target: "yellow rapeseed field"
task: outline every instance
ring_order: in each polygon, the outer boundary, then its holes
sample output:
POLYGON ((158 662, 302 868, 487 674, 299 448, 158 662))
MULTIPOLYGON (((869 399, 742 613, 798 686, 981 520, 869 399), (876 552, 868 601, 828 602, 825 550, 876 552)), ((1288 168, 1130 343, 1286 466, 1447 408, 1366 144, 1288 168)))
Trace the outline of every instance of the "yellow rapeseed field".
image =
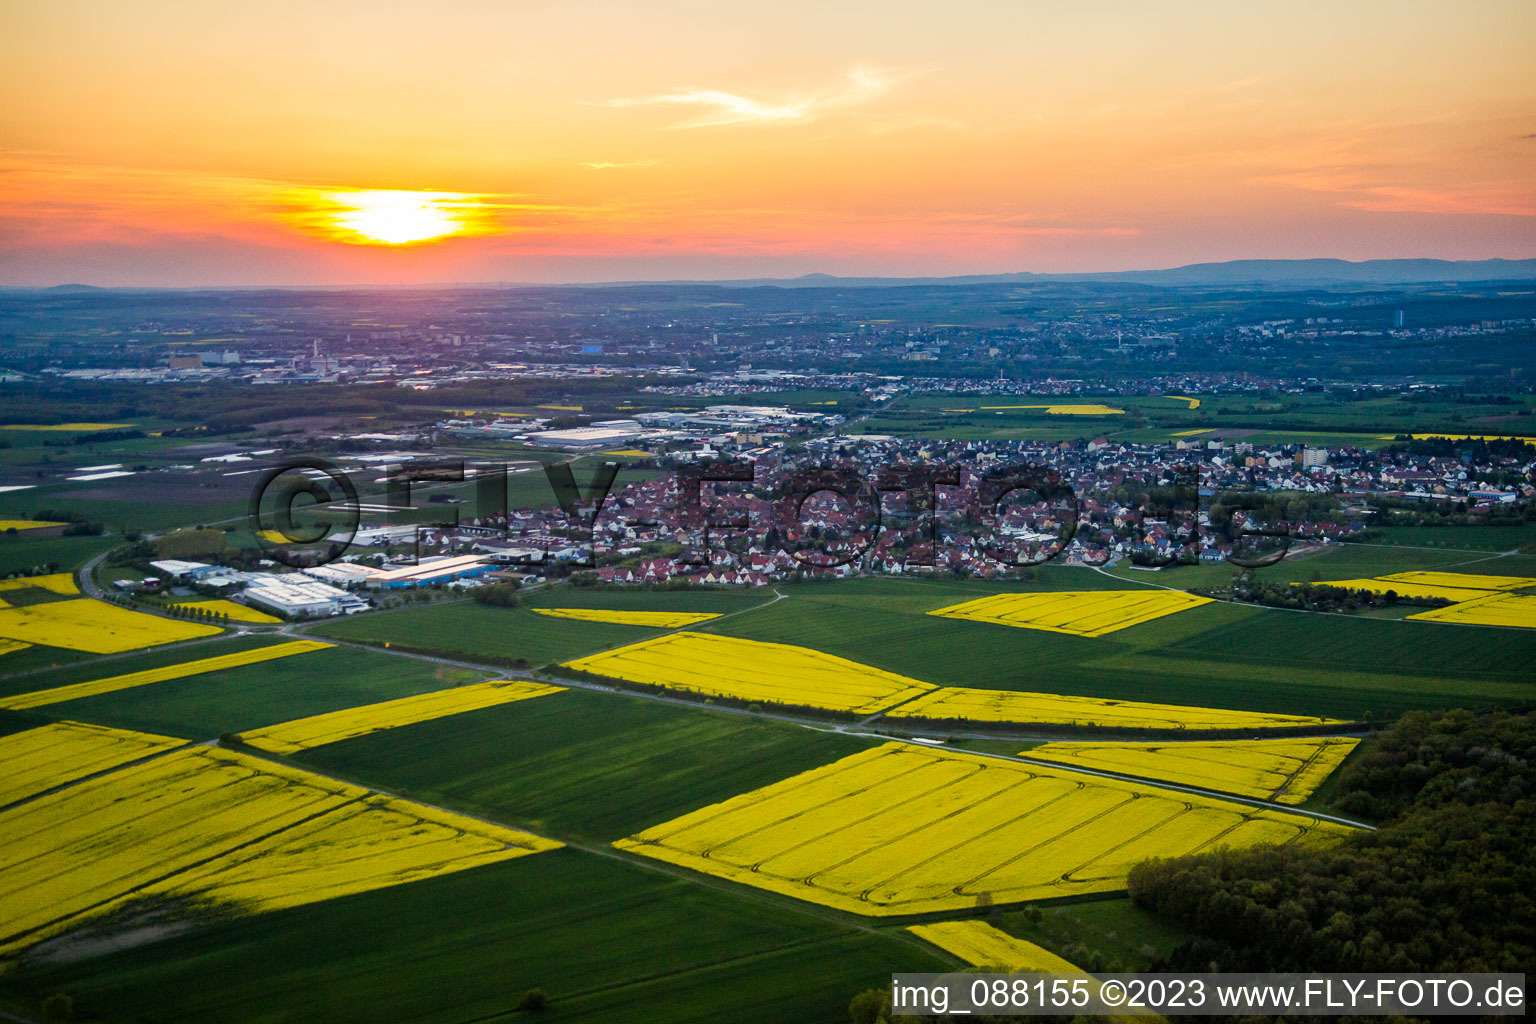
POLYGON ((982 722, 1005 722, 1155 729, 1244 729, 1315 726, 1339 724, 1336 719, 1040 693, 963 687, 941 687, 887 712, 893 718, 959 719, 982 722))
POLYGON ((462 686, 299 719, 240 734, 240 740, 248 745, 281 754, 287 754, 383 730, 521 700, 562 692, 565 688, 536 682, 503 680, 462 686))
POLYGON ((1026 756, 1072 765, 1185 784, 1289 804, 1300 804, 1337 768, 1360 741, 1349 737, 1315 737, 1224 741, 1181 741, 1168 743, 1094 742, 1053 742, 1022 752, 1026 756))
MULTIPOLYGON (((1536 442, 1536 438, 1515 434, 1463 434, 1441 433, 1415 433, 1410 436, 1415 440, 1481 440, 1488 441, 1509 439, 1536 442)), ((1393 436, 1384 436, 1383 439, 1393 439, 1393 436)))
MULTIPOLYGON (((1360 578, 1358 579, 1328 580, 1317 581, 1311 585, 1366 591, 1377 594, 1384 594, 1390 591, 1404 598, 1439 598, 1459 602, 1487 596, 1488 591, 1461 586, 1386 578, 1360 578)), ((1434 574, 1438 576, 1449 576, 1452 574, 1434 574)))
MULTIPOLYGON (((1009 973, 1025 972, 1056 975, 1079 976, 1089 980, 1090 989, 1097 992, 1099 981, 1080 967, 1036 944, 1013 936, 983 921, 966 920, 909 926, 907 931, 977 967, 996 968, 1009 973)), ((1154 1014, 1109 1015, 1108 1020, 1122 1024, 1166 1024, 1166 1017, 1154 1014)))
POLYGON ((145 757, 187 745, 186 740, 69 721, 62 721, 7 735, 0 742, 0 807, 4 807, 60 785, 123 765, 145 757))
POLYGON ((77 599, 0 609, 0 637, 94 653, 115 653, 221 633, 218 627, 155 616, 90 599, 77 599))
POLYGON ((20 533, 29 530, 69 525, 62 522, 35 520, 8 520, 0 519, 0 533, 13 529, 20 533))
POLYGON ((865 915, 896 915, 972 908, 983 895, 998 904, 1121 889, 1129 868, 1151 856, 1179 856, 1217 847, 1337 839, 1350 830, 1305 816, 977 755, 891 742, 688 814, 613 844, 625 850, 767 890, 865 915))
MULTIPOLYGON (((30 648, 32 645, 24 642, 11 640, 0 638, 0 655, 30 648)), ((3 601, 0 601, 0 608, 7 607, 3 601)))
POLYGON ((1385 581, 1398 581, 1425 585, 1493 591, 1517 590, 1536 586, 1536 578, 1497 575, 1426 571, 1412 571, 1382 576, 1378 578, 1385 581))
POLYGON ((534 608, 534 612, 541 615, 585 621, 659 628, 674 628, 696 624, 718 617, 720 613, 702 613, 561 608, 534 608))
POLYGON ((1125 410, 1096 403, 1079 403, 1077 404, 1036 404, 1014 405, 989 405, 979 406, 979 410, 988 411, 1045 409, 1048 415, 1123 415, 1125 410))
POLYGON ((566 663, 567 667, 612 678, 695 693, 753 701, 815 707, 866 714, 877 712, 933 689, 932 685, 808 648, 681 631, 566 663))
POLYGON ((1190 410, 1198 409, 1202 405, 1202 400, 1195 397, 1180 395, 1166 395, 1165 398, 1186 402, 1190 410))
POLYGON ((1207 603, 1210 599, 1178 591, 1162 590, 1112 590, 1108 591, 1054 592, 1000 594, 969 601, 932 611, 930 615, 1057 632, 1087 637, 1096 637, 1207 603))
MULTIPOLYGON (((180 749, 43 794, 0 813, 0 957, 118 910, 136 898, 168 898, 223 904, 242 911, 274 909, 392 885, 559 847, 557 842, 404 801, 375 795, 361 788, 237 753, 199 746, 180 749)), ((20 734, 0 738, 0 758, 20 734)))
POLYGON ((1006 972, 1025 971, 1056 974, 1084 974, 1081 968, 1036 944, 1015 937, 981 920, 963 920, 909 926, 907 931, 977 967, 996 967, 1006 972))
POLYGON ((115 676, 0 698, 0 709, 23 710, 172 679, 218 671, 327 648, 334 645, 310 640, 300 640, 115 676))
POLYGON ((184 608, 194 608, 209 612, 228 615, 229 620, 248 623, 269 624, 278 623, 283 620, 236 602, 222 599, 206 599, 193 601, 181 602, 176 606, 184 608))
POLYGON ((51 574, 0 580, 0 591, 20 590, 31 588, 40 588, 57 594, 74 595, 80 593, 72 573, 56 573, 51 574))
POLYGON ((1407 616, 1411 619, 1472 625, 1482 625, 1527 628, 1536 628, 1536 596, 1501 593, 1493 593, 1485 597, 1407 616))
POLYGON ((561 847, 562 843, 401 799, 375 794, 147 888, 146 895, 201 897, 234 904, 247 911, 275 910, 406 883, 561 847))

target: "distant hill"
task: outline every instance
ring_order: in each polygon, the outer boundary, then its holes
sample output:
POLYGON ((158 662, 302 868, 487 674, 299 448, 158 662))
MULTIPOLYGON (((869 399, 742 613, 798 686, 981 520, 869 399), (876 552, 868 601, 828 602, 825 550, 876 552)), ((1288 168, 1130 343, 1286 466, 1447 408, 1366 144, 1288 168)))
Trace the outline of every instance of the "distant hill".
MULTIPOLYGON (((1026 272, 938 277, 843 277, 813 272, 792 278, 703 279, 664 279, 555 284, 505 281, 411 285, 415 289, 501 289, 586 288, 597 289, 663 287, 681 288, 754 287, 839 289, 844 288, 976 286, 1057 283, 1119 283, 1151 287, 1241 287, 1286 289, 1337 286, 1390 286, 1503 281, 1536 282, 1535 258, 1514 260, 1379 259, 1354 262, 1337 259, 1259 259, 1195 264, 1168 269, 1060 274, 1026 272)), ((184 288, 109 288, 73 283, 41 288, 0 286, 0 293, 23 292, 69 294, 194 291, 205 292, 371 291, 384 285, 319 286, 311 285, 184 288)))
POLYGON ((1536 259, 1504 260, 1383 259, 1354 262, 1336 259, 1264 259, 1195 264, 1170 269, 1073 274, 1016 273, 943 277, 844 277, 815 273, 789 278, 767 278, 703 281, 694 280, 634 281, 572 287, 595 287, 653 285, 713 285, 739 287, 768 286, 792 288, 963 286, 1051 282, 1118 282, 1156 286, 1295 286, 1341 284, 1374 284, 1387 285, 1512 280, 1536 280, 1536 259))
POLYGON ((1087 280, 1114 280, 1157 285, 1202 284, 1275 284, 1342 283, 1395 284, 1536 279, 1536 259, 1458 261, 1434 259, 1390 259, 1353 262, 1335 259, 1308 259, 1300 260, 1245 260, 1190 265, 1161 271, 1136 271, 1081 275, 1049 275, 1056 279, 1087 280))

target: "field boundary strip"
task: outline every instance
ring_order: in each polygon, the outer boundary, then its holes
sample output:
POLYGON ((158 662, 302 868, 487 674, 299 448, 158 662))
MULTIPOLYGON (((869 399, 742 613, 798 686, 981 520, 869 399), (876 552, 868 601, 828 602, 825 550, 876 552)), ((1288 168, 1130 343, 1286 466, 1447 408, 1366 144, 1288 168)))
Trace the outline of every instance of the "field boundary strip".
POLYGON ((385 730, 519 701, 565 692, 566 687, 526 680, 500 680, 473 684, 315 715, 243 732, 236 737, 240 743, 273 753, 285 755, 385 730))
POLYGON ((310 640, 299 640, 275 645, 99 679, 0 698, 0 710, 24 710, 150 684, 157 682, 230 669, 332 647, 332 644, 310 640))

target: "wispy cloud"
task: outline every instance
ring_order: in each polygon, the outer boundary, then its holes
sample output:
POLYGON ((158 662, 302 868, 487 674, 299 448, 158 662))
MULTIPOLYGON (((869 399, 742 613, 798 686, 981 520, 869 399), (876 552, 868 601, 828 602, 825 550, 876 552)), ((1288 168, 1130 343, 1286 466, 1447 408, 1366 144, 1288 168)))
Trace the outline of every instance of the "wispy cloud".
POLYGON ((655 159, 641 159, 626 161, 596 161, 582 162, 581 166, 594 170, 607 170, 637 168, 656 166, 660 162, 655 159))
POLYGON ((883 96, 912 72, 860 67, 850 70, 836 87, 816 93, 763 98, 744 95, 716 89, 683 88, 645 97, 624 97, 601 101, 597 105, 613 107, 669 106, 702 108, 698 116, 667 126, 671 130, 750 125, 809 123, 835 112, 862 106, 883 96))
POLYGON ((1522 184, 1502 182, 1463 182, 1434 183, 1432 175, 1420 174, 1418 182, 1398 168, 1334 166, 1252 178, 1250 183, 1337 195, 1338 205, 1372 212, 1536 216, 1536 203, 1522 184))

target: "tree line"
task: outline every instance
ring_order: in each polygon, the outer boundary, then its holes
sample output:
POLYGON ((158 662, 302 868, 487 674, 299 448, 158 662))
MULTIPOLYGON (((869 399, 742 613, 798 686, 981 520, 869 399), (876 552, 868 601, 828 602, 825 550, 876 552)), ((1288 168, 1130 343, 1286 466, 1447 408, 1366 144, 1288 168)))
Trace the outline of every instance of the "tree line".
POLYGON ((1336 803, 1345 812, 1381 819, 1380 827, 1329 845, 1261 846, 1144 863, 1131 872, 1128 891, 1137 904, 1181 924, 1194 936, 1153 969, 1180 971, 1522 971, 1536 959, 1536 799, 1536 715, 1457 711, 1408 713, 1341 773, 1336 803))

